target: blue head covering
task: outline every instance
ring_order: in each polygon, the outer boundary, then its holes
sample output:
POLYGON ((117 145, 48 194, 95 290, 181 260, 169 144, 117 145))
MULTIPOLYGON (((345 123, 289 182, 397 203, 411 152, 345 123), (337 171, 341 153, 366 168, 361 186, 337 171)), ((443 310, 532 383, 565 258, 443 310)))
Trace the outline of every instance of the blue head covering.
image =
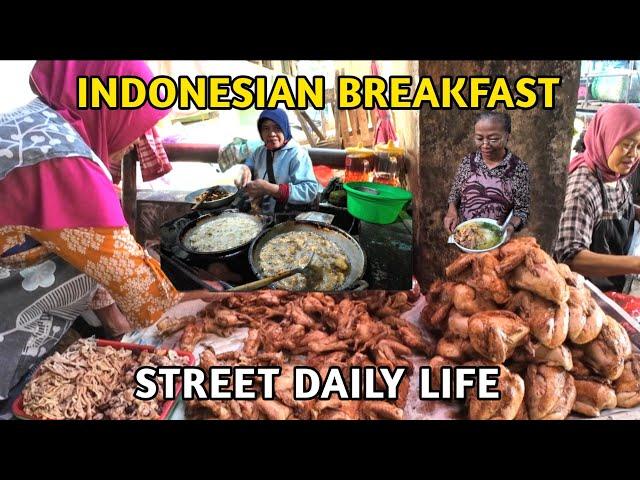
POLYGON ((271 120, 277 124, 283 132, 284 134, 285 141, 288 141, 292 138, 291 131, 287 114, 284 110, 276 108, 263 110, 259 117, 258 122, 258 129, 260 129, 260 126, 263 121, 268 119, 271 120))

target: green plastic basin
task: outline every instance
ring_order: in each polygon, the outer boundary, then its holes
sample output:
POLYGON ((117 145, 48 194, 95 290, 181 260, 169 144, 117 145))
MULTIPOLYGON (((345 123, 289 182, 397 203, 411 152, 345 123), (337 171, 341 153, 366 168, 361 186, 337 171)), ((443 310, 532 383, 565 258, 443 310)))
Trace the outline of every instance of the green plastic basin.
POLYGON ((370 223, 381 224, 389 224, 395 222, 403 208, 412 198, 412 194, 404 189, 383 184, 368 182, 350 182, 343 185, 347 193, 347 209, 350 214, 359 219, 370 223))

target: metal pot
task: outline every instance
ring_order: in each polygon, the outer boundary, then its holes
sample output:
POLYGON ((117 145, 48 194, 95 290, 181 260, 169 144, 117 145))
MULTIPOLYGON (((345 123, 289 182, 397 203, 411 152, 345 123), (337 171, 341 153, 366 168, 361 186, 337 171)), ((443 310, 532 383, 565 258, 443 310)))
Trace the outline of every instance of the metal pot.
POLYGON ((247 249, 258 235, 264 232, 264 229, 272 223, 272 218, 267 216, 257 215, 252 215, 245 213, 238 212, 237 210, 224 210, 226 211, 207 214, 186 224, 182 229, 179 235, 179 241, 181 248, 193 256, 202 260, 212 261, 229 256, 247 249), (224 216, 233 216, 249 218, 260 226, 260 230, 256 236, 240 245, 225 250, 210 252, 195 251, 189 245, 188 241, 191 235, 202 225, 224 216))
MULTIPOLYGON (((257 278, 264 278, 263 271, 260 264, 259 256, 262 249, 269 241, 279 235, 294 231, 313 232, 338 245, 345 253, 350 263, 349 273, 344 282, 336 291, 366 288, 367 284, 361 280, 365 272, 366 260, 364 252, 356 240, 346 232, 335 226, 309 221, 300 220, 281 223, 263 232, 254 239, 249 250, 249 262, 252 269, 257 278)), ((270 288, 276 288, 273 284, 270 288)))

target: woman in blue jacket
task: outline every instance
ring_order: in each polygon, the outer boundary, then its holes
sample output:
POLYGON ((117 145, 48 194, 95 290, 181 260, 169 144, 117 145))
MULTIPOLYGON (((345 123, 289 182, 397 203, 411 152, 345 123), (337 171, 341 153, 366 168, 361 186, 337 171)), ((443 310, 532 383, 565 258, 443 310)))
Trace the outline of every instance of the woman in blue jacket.
POLYGON ((241 168, 241 172, 236 182, 236 186, 243 187, 251 198, 262 198, 262 211, 268 214, 284 210, 285 206, 289 205, 293 207, 313 203, 320 188, 313 171, 312 163, 307 150, 301 147, 292 137, 289 122, 286 112, 280 109, 266 109, 261 114, 258 120, 258 130, 265 145, 256 149, 241 168))

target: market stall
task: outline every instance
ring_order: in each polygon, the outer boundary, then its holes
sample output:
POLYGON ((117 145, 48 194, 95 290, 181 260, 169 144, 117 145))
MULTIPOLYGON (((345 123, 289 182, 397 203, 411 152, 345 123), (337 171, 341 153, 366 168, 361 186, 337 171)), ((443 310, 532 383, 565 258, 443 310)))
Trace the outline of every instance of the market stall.
MULTIPOLYGON (((124 337, 126 342, 153 346, 163 352, 188 352, 198 359, 194 362, 207 372, 211 367, 278 366, 283 370, 275 383, 275 398, 268 400, 177 400, 167 416, 174 419, 454 419, 458 418, 493 419, 640 418, 640 380, 638 340, 640 325, 618 305, 589 282, 562 265, 557 265, 531 238, 523 236, 485 254, 464 254, 447 269, 447 277, 432 284, 423 295, 415 284, 413 290, 396 292, 376 291, 321 293, 270 290, 255 292, 220 292, 212 302, 193 301, 173 307, 157 324, 124 337), (294 366, 311 366, 323 375, 335 366, 347 375, 351 367, 407 367, 409 375, 400 382, 397 400, 295 400, 292 395, 294 366), (478 400, 472 392, 465 401, 420 400, 420 371, 425 366, 433 367, 433 387, 438 389, 440 367, 473 366, 498 366, 501 400, 478 400)), ((384 379, 375 377, 376 389, 384 388, 384 379)))

